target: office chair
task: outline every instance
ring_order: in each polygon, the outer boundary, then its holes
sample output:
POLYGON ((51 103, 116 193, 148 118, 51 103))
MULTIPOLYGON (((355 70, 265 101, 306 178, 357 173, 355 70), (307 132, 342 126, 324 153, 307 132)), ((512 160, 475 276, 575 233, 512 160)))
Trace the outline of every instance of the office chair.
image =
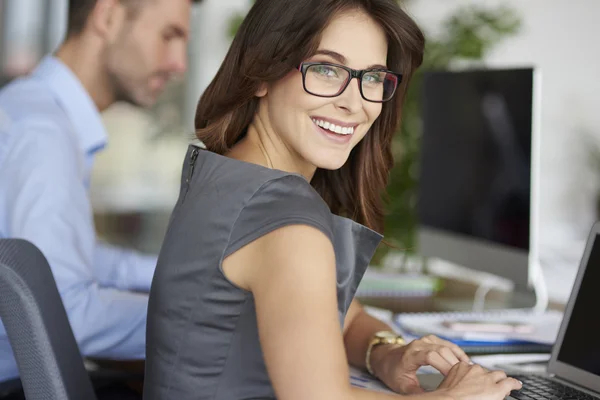
POLYGON ((29 400, 95 400, 96 398, 89 375, 86 370, 49 265, 45 257, 35 245, 22 239, 0 239, 0 315, 8 336, 18 367, 25 396, 29 400))

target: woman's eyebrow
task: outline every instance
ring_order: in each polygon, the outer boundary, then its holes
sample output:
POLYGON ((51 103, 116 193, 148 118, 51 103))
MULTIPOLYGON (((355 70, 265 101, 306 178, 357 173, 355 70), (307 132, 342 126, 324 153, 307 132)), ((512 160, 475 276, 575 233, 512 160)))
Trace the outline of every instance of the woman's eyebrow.
MULTIPOLYGON (((316 51, 315 55, 325 55, 330 57, 334 59, 340 63, 346 65, 347 61, 346 57, 339 53, 331 50, 325 49, 321 49, 316 51)), ((380 64, 375 64, 367 67, 366 69, 383 69, 387 70, 388 68, 387 66, 380 64)))

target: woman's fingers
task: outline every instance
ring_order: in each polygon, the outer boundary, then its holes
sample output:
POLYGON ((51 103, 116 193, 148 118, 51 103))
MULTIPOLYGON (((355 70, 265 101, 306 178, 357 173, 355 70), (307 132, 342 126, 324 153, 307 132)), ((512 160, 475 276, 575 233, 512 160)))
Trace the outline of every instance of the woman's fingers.
POLYGON ((512 390, 520 390, 522 387, 522 383, 516 379, 509 377, 508 377, 496 383, 499 387, 500 392, 504 394, 505 396, 509 396, 512 390))
POLYGON ((497 383, 507 378, 506 372, 497 370, 489 373, 490 378, 496 383, 497 383))
POLYGON ((420 363, 422 365, 427 365, 431 366, 436 369, 444 375, 447 375, 451 369, 455 364, 450 363, 447 359, 442 356, 438 351, 434 350, 429 350, 421 352, 423 358, 420 363))
POLYGON ((449 341, 440 338, 434 335, 429 335, 424 338, 429 342, 434 343, 446 347, 451 350, 454 355, 459 361, 463 361, 469 363, 471 362, 470 358, 467 355, 459 346, 449 341))
POLYGON ((457 357, 453 351, 448 347, 442 346, 441 345, 438 349, 439 354, 452 366, 453 366, 461 361, 457 357))

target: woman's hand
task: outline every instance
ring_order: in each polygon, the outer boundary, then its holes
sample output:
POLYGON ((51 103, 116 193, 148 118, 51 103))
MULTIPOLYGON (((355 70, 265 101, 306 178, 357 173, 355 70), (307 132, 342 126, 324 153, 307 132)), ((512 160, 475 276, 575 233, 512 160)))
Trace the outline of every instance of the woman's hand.
POLYGON ((461 361, 451 368, 445 379, 440 385, 437 390, 430 393, 433 395, 443 395, 458 400, 502 400, 514 390, 520 390, 522 386, 521 382, 513 378, 509 378, 503 371, 489 371, 478 365, 471 365, 461 361))
POLYGON ((431 366, 446 376, 457 363, 462 362, 468 365, 470 361, 467 355, 456 345, 432 335, 430 335, 413 341, 407 345, 401 346, 381 345, 372 350, 371 363, 375 375, 391 389, 399 393, 408 394, 422 393, 423 391, 419 384, 416 373, 421 366, 431 366))

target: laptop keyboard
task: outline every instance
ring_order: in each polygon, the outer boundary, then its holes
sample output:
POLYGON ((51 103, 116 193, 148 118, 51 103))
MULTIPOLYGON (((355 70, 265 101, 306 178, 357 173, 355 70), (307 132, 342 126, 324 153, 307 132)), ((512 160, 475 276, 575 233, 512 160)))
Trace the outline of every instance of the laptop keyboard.
POLYGON ((510 375, 523 383, 523 388, 518 391, 513 391, 510 396, 516 399, 531 400, 595 400, 599 398, 587 394, 578 390, 541 376, 521 375, 510 375))

